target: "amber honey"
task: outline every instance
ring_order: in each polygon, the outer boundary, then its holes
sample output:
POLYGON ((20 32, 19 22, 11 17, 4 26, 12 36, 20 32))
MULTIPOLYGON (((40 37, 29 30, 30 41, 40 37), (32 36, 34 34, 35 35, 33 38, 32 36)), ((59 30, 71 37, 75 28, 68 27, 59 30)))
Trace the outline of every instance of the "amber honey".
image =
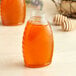
POLYGON ((48 23, 46 24, 42 24, 39 20, 41 19, 37 17, 34 17, 34 19, 28 21, 24 32, 23 41, 23 54, 25 65, 28 67, 34 67, 32 68, 42 67, 47 65, 51 63, 53 54, 53 46, 54 48, 53 35, 52 30, 49 24, 48 23))

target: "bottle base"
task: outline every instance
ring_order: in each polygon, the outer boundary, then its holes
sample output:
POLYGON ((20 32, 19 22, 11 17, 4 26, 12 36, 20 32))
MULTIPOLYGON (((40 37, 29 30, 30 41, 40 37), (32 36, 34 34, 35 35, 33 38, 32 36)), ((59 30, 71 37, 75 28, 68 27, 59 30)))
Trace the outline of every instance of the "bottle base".
POLYGON ((51 62, 49 62, 45 64, 35 65, 25 64, 25 67, 32 68, 39 68, 47 66, 51 64, 51 62))
POLYGON ((2 23, 3 26, 19 26, 24 24, 24 22, 16 24, 8 24, 2 23))

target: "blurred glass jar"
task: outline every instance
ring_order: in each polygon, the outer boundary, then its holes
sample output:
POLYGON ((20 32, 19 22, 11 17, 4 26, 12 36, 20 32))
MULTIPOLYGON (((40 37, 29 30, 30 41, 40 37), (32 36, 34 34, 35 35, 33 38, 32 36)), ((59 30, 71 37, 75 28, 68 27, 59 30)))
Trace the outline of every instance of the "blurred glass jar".
POLYGON ((26 8, 25 4, 25 0, 1 0, 1 15, 2 23, 3 25, 12 26, 20 25, 24 23, 25 19, 26 8))

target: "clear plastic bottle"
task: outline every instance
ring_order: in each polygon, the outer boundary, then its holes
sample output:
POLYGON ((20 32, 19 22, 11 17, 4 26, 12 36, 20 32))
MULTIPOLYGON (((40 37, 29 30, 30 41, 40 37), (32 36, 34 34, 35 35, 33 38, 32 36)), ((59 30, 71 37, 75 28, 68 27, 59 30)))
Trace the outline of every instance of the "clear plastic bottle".
POLYGON ((49 65, 51 63, 53 54, 54 43, 53 38, 53 33, 51 27, 46 19, 44 14, 42 14, 39 12, 35 13, 37 14, 32 13, 34 14, 27 22, 24 32, 23 41, 22 45, 23 49, 23 54, 25 65, 25 66, 33 68, 37 68, 49 65))

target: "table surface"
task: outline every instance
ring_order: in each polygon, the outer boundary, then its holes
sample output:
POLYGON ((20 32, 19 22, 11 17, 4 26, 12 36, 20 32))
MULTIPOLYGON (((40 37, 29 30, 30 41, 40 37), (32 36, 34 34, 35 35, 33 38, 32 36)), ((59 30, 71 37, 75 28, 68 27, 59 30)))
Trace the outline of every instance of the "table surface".
MULTIPOLYGON (((54 37, 54 52, 52 64, 46 67, 42 68, 32 69, 34 68, 26 68, 24 65, 22 54, 22 41, 23 33, 25 26, 25 24, 18 26, 8 27, 10 26, 6 27, 8 26, 2 26, 2 25, 1 23, 0 30, 0 76, 76 76, 76 44, 75 46, 76 42, 76 30, 69 32, 65 32, 61 31, 61 28, 59 27, 52 26, 53 33, 54 37)), ((26 21, 27 19, 28 21, 29 15, 29 13, 27 13, 26 21)), ((27 7, 27 12, 29 12, 30 8, 28 9, 27 7)))

